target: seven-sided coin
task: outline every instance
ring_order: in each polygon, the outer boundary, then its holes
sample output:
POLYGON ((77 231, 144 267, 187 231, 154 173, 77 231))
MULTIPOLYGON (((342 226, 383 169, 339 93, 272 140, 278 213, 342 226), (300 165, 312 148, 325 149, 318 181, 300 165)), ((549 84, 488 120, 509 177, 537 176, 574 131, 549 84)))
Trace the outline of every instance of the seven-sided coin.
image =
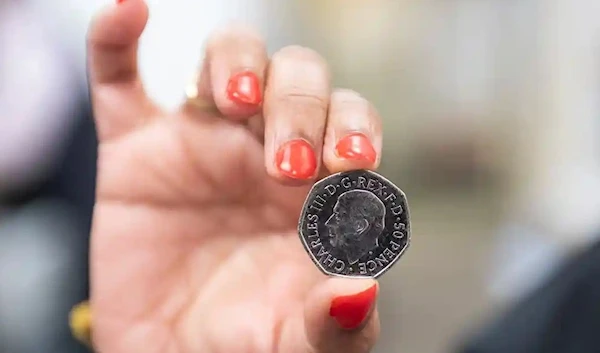
POLYGON ((375 172, 366 170, 357 170, 334 174, 315 183, 308 194, 303 207, 298 228, 301 240, 306 250, 317 267, 326 274, 335 276, 354 277, 368 277, 377 278, 387 271, 402 255, 410 243, 410 223, 408 206, 405 194, 391 182, 375 172))

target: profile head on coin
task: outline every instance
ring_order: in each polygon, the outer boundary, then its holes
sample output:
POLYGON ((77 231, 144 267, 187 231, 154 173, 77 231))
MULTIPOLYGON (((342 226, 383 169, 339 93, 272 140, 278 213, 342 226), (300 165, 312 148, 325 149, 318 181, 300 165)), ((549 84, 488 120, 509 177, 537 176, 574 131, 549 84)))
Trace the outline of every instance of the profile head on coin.
POLYGON ((326 222, 325 225, 329 231, 331 245, 346 254, 348 263, 353 264, 370 251, 374 250, 378 245, 378 240, 385 227, 385 206, 381 200, 371 192, 364 190, 351 190, 343 193, 339 196, 333 208, 333 213, 326 222))
POLYGON ((304 246, 314 263, 325 273, 329 275, 360 277, 378 277, 390 268, 401 256, 410 243, 410 229, 408 209, 405 194, 387 179, 372 171, 361 170, 334 174, 316 183, 307 196, 299 222, 299 232, 304 246))

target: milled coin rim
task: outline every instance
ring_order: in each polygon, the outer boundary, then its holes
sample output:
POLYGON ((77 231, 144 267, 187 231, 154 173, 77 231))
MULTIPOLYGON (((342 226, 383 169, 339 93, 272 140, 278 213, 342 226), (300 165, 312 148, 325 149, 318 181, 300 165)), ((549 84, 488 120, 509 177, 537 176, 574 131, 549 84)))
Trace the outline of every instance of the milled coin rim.
POLYGON ((358 279, 362 278, 377 279, 384 275, 397 261, 399 261, 405 252, 409 247, 411 243, 412 229, 408 199, 402 189, 401 189, 388 179, 380 174, 371 170, 349 170, 351 171, 338 172, 330 175, 314 183, 313 185, 307 194, 304 202, 303 203, 297 227, 298 235, 302 242, 305 251, 311 260, 321 272, 328 276, 334 277, 351 278, 358 279), (406 226, 406 235, 407 239, 406 244, 398 254, 395 260, 391 262, 374 276, 355 276, 345 275, 329 272, 320 264, 309 249, 310 249, 303 235, 302 228, 303 220, 306 214, 308 200, 314 189, 329 179, 346 174, 354 173, 356 172, 362 172, 366 174, 370 174, 386 182, 397 190, 405 200, 406 226))

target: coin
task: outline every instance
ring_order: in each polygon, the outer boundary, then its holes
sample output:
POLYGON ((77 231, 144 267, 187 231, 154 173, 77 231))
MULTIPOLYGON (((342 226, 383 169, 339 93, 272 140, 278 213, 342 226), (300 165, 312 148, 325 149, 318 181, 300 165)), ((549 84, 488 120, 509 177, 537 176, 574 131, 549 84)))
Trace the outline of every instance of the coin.
POLYGON ((308 194, 304 204, 299 221, 298 229, 302 243, 316 266, 327 275, 347 277, 367 277, 376 278, 382 275, 398 261, 409 245, 411 229, 407 202, 405 194, 391 182, 375 172, 366 170, 356 170, 334 174, 315 183, 308 194))

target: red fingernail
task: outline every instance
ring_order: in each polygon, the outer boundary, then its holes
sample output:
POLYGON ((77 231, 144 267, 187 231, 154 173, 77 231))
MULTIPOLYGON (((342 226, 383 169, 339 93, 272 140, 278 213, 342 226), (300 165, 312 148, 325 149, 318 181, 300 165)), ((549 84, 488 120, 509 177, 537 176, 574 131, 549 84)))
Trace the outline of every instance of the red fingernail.
POLYGON ((227 94, 229 99, 235 102, 243 104, 258 105, 261 103, 262 99, 260 84, 257 75, 250 71, 244 71, 233 75, 230 78, 227 87, 227 94))
POLYGON ((361 133, 352 133, 341 139, 336 146, 336 153, 340 158, 356 160, 365 160, 372 163, 376 162, 376 153, 374 147, 366 136, 361 133))
POLYGON ((282 174, 295 179, 308 179, 315 175, 317 164, 315 153, 311 145, 306 141, 302 139, 296 139, 288 142, 281 146, 276 155, 276 164, 282 174))
POLYGON ((116 3, 119 4, 125 1, 126 0, 116 0, 116 3))
POLYGON ((330 308, 330 316, 332 316, 343 329, 354 329, 361 325, 369 313, 375 301, 377 292, 377 286, 376 284, 362 292, 352 295, 336 297, 332 300, 330 308))

